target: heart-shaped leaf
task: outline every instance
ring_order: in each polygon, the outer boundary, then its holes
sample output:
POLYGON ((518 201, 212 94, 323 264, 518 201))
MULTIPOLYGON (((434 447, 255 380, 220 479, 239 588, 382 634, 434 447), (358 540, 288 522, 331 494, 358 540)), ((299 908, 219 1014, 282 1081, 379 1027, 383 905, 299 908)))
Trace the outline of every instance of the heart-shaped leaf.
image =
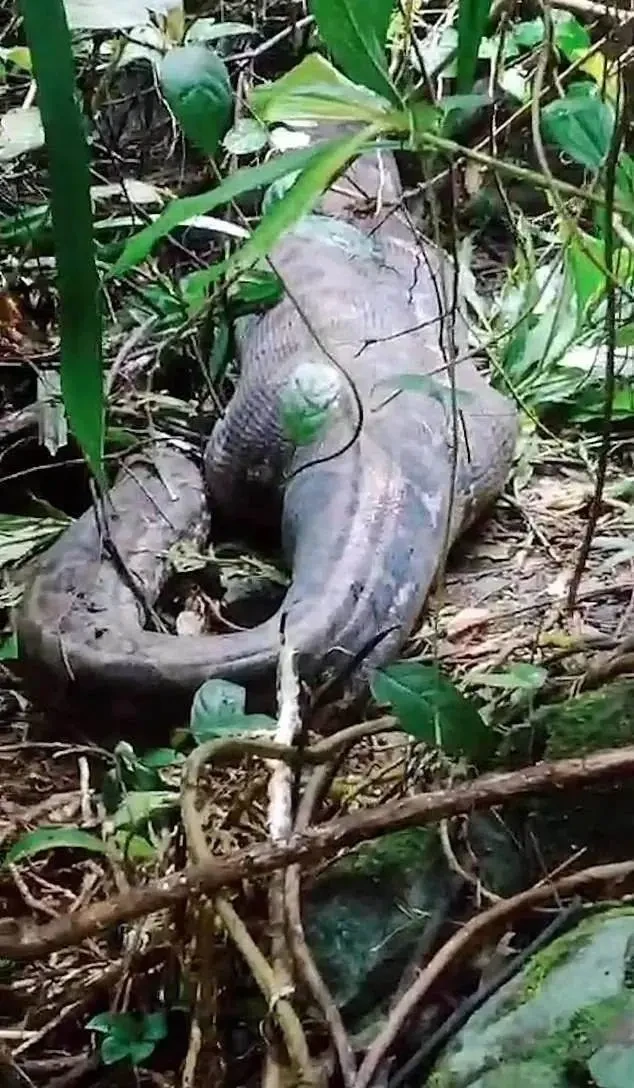
POLYGON ((187 136, 205 155, 213 156, 230 123, 233 105, 233 95, 228 71, 225 64, 217 54, 200 44, 191 44, 169 50, 163 58, 159 66, 159 78, 165 97, 187 136))

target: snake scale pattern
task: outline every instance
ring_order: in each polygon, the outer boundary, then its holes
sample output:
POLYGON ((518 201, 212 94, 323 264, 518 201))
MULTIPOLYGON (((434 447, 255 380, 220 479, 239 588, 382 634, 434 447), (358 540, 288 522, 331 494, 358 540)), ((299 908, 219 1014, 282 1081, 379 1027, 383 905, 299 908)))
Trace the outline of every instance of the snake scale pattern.
MULTIPOLYGON (((396 656, 420 615, 442 555, 448 521, 450 543, 499 495, 512 463, 518 422, 513 404, 492 388, 465 354, 466 328, 458 316, 453 333, 459 358, 455 368, 459 426, 448 409, 446 350, 443 287, 452 298, 453 268, 449 259, 427 243, 421 245, 400 205, 401 189, 396 162, 389 151, 362 155, 327 192, 317 210, 281 239, 269 258, 287 291, 281 301, 261 317, 249 319, 239 336, 240 378, 225 415, 214 427, 204 453, 204 474, 195 458, 172 442, 157 442, 150 455, 126 463, 109 494, 109 527, 118 553, 147 601, 154 602, 169 573, 168 548, 184 538, 203 544, 209 529, 209 498, 226 513, 269 519, 279 504, 280 481, 285 470, 291 478, 283 490, 282 537, 292 579, 282 607, 302 676, 314 679, 334 648, 353 656, 379 634, 389 631, 365 660, 359 677, 396 656), (334 361, 347 373, 329 426, 309 445, 290 449, 281 427, 280 394, 300 364, 334 361), (363 425, 357 435, 358 413, 351 382, 363 407, 363 425)), ((56 680, 64 689, 91 692, 154 710, 187 702, 201 682, 217 676, 251 686, 274 674, 279 653, 280 613, 255 628, 231 633, 178 636, 149 629, 139 598, 105 549, 93 509, 76 520, 40 559, 27 586, 17 623, 21 658, 40 686, 56 680)))

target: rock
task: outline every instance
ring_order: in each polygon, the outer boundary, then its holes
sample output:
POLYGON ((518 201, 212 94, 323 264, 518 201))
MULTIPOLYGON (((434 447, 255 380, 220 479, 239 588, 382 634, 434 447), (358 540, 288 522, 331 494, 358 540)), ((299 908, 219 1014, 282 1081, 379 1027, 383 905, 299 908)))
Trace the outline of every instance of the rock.
POLYGON ((521 972, 473 1014, 439 1060, 431 1077, 420 1083, 432 1088, 588 1088, 630 1088, 634 1081, 634 907, 626 907, 594 913, 536 955, 521 972))
POLYGON ((305 896, 304 917, 306 936, 320 971, 331 991, 348 1027, 352 1030, 378 1020, 396 991, 402 972, 423 940, 431 918, 442 917, 448 912, 457 880, 448 872, 435 829, 418 828, 385 836, 382 840, 365 844, 331 866, 305 896))

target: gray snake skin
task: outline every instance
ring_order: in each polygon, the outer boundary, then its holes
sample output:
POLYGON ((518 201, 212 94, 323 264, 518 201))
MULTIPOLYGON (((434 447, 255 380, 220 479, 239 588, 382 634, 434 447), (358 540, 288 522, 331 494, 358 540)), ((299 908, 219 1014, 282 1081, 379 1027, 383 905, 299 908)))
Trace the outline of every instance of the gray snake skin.
MULTIPOLYGON (((240 337, 241 376, 226 414, 214 428, 204 456, 206 488, 195 460, 173 444, 157 443, 150 457, 128 463, 110 491, 110 532, 119 554, 150 603, 154 601, 169 572, 166 550, 185 537, 202 544, 209 527, 208 494, 223 511, 270 520, 278 506, 281 475, 290 466, 290 479, 283 492, 282 535, 292 581, 282 606, 287 617, 286 632, 305 678, 315 678, 333 648, 355 655, 378 633, 390 631, 364 662, 362 674, 397 655, 422 610, 442 554, 452 488, 452 415, 447 402, 446 360, 441 342, 442 278, 451 296, 453 276, 449 260, 429 245, 419 246, 406 219, 396 207, 401 193, 397 167, 390 152, 364 155, 325 196, 318 210, 280 241, 270 258, 288 293, 271 311, 246 323, 240 337), (300 363, 334 360, 346 371, 363 405, 363 426, 353 442, 358 416, 350 387, 344 380, 331 425, 309 446, 290 450, 281 432, 279 394, 300 363), (395 379, 403 375, 433 376, 395 394, 395 379)), ((19 654, 30 672, 80 690, 97 690, 134 702, 142 697, 155 707, 174 697, 184 703, 207 678, 220 677, 249 685, 274 673, 279 651, 280 613, 251 630, 218 635, 176 636, 146 629, 143 610, 117 566, 105 555, 94 512, 89 510, 69 527, 37 564, 18 615, 19 654)), ((460 413, 449 537, 451 543, 501 492, 512 461, 518 426, 512 403, 490 387, 470 360, 455 369, 460 413)), ((465 325, 457 318, 454 331, 459 353, 465 344, 465 325)))

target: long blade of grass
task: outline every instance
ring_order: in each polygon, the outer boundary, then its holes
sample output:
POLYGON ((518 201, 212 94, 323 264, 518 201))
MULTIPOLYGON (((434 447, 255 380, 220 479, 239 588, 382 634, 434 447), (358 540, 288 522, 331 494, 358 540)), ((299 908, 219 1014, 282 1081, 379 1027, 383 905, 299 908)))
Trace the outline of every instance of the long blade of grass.
POLYGON ((479 50, 489 16, 491 0, 459 0, 458 19, 457 69, 457 93, 467 93, 471 91, 474 82, 479 50))
POLYGON ((102 362, 102 332, 98 277, 94 256, 92 212, 89 193, 89 161, 81 114, 75 98, 75 68, 63 0, 19 0, 38 90, 38 102, 46 139, 51 191, 50 199, 60 302, 61 364, 62 393, 71 428, 96 476, 103 481, 104 405, 102 362))
POLYGON ((309 7, 315 17, 320 34, 336 63, 350 79, 369 88, 397 105, 401 105, 399 94, 390 77, 386 54, 386 41, 388 28, 394 5, 394 0, 310 0, 309 7))
POLYGON ((193 217, 205 215, 215 208, 249 192, 269 185, 288 174, 302 169, 321 151, 324 145, 316 144, 280 155, 257 167, 245 167, 237 170, 211 191, 172 201, 158 218, 129 239, 122 253, 110 271, 109 276, 122 276, 146 259, 156 242, 182 223, 193 217))

